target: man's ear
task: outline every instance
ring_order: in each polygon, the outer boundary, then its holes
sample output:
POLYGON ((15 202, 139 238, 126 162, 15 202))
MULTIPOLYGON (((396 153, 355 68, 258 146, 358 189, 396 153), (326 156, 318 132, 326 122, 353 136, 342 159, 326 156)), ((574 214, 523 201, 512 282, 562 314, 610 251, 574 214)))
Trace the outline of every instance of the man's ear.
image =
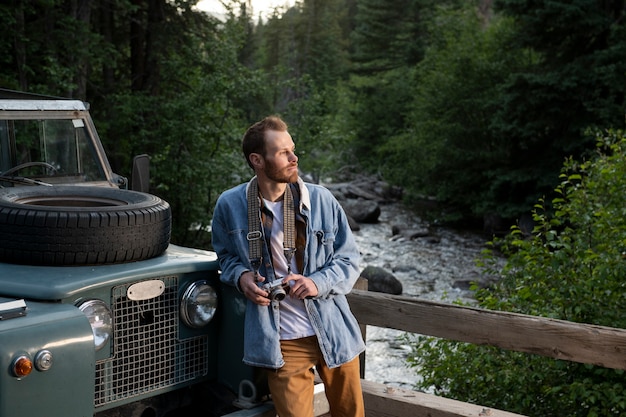
POLYGON ((259 169, 263 167, 264 165, 264 160, 260 154, 256 153, 252 153, 249 155, 249 159, 252 165, 255 169, 259 169))

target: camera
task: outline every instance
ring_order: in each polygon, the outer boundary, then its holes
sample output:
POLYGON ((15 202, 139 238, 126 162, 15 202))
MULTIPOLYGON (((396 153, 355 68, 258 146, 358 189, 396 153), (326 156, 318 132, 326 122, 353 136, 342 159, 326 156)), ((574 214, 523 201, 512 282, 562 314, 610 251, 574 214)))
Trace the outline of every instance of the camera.
POLYGON ((271 282, 264 284, 261 288, 265 290, 269 293, 269 298, 273 301, 281 301, 285 298, 288 293, 290 289, 288 282, 283 282, 282 277, 281 279, 277 279, 271 282))

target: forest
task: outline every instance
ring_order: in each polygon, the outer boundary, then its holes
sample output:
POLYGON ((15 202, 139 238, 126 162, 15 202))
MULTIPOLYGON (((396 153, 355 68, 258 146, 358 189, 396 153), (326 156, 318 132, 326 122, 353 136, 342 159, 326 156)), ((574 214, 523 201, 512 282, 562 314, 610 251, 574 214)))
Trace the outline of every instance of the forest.
POLYGON ((240 155, 240 139, 247 126, 269 114, 280 114, 288 123, 299 152, 301 169, 316 178, 331 178, 338 172, 372 173, 403 187, 406 204, 419 208, 425 198, 437 200, 437 210, 427 214, 436 222, 480 227, 484 219, 501 219, 512 223, 531 210, 536 199, 552 191, 565 157, 582 157, 594 149, 594 131, 625 125, 626 81, 626 32, 625 1, 431 0, 304 0, 287 9, 277 9, 266 18, 253 20, 249 2, 229 1, 227 16, 211 16, 195 9, 195 0, 11 0, 0 5, 0 87, 43 94, 82 99, 88 101, 115 171, 128 176, 133 154, 148 153, 151 157, 152 192, 166 199, 174 209, 174 242, 190 246, 207 246, 203 231, 209 225, 214 201, 223 190, 251 176, 240 155))
MULTIPOLYGON (((494 251, 508 255, 508 265, 499 270, 485 258, 485 268, 503 277, 501 287, 476 292, 480 306, 624 328, 624 287, 626 164, 626 0, 300 0, 292 7, 276 9, 265 18, 254 18, 248 1, 226 0, 227 15, 213 16, 197 10, 195 0, 11 0, 0 3, 0 88, 87 100, 115 172, 129 176, 132 156, 146 152, 151 158, 151 192, 171 203, 173 218, 173 243, 209 249, 212 210, 220 192, 251 177, 241 154, 240 141, 247 126, 269 114, 279 114, 286 120, 297 147, 301 170, 319 181, 338 180, 347 173, 372 174, 402 188, 405 205, 416 210, 433 199, 437 204, 424 214, 434 223, 475 228, 490 224, 489 232, 513 229, 509 237, 493 239, 494 251), (532 236, 515 224, 525 213, 535 220, 532 236)), ((435 387, 438 394, 534 416, 626 416, 626 384, 618 371, 509 355, 498 351, 420 339, 410 361, 421 369, 425 389, 435 387)))

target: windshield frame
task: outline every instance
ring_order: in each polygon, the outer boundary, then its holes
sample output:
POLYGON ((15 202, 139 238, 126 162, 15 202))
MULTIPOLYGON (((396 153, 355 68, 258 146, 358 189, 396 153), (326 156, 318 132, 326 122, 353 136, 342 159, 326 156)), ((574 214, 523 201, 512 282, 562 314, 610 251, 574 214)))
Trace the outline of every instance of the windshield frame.
MULTIPOLYGON (((0 121, 57 120, 80 120, 85 132, 86 139, 94 154, 94 161, 98 166, 103 176, 101 180, 83 182, 79 185, 104 185, 117 187, 124 184, 124 178, 113 173, 85 103, 75 100, 6 100, 0 99, 0 121)), ((0 136, 0 173, 5 172, 13 167, 16 152, 14 135, 9 134, 0 136)), ((76 181, 62 182, 66 184, 76 183, 76 181)))

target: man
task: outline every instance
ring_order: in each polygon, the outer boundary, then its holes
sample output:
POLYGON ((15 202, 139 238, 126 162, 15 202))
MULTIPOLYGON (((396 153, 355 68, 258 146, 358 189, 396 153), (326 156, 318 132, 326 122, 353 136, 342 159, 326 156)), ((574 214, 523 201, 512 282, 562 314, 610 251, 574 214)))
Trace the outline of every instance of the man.
POLYGON ((364 417, 358 356, 365 348, 358 324, 351 312, 345 296, 352 288, 360 273, 358 266, 359 253, 343 210, 329 191, 318 185, 305 183, 298 177, 298 158, 295 153, 295 146, 284 121, 275 116, 270 116, 251 126, 244 135, 242 145, 244 156, 256 175, 251 181, 224 192, 217 201, 212 226, 213 246, 220 260, 222 281, 237 287, 248 299, 245 319, 244 362, 252 366, 268 368, 268 385, 279 417, 313 417, 313 385, 315 369, 323 381, 332 417, 364 417), (287 287, 267 286, 277 282, 283 283, 287 287), (281 288, 287 293, 283 300, 280 295, 281 288))

